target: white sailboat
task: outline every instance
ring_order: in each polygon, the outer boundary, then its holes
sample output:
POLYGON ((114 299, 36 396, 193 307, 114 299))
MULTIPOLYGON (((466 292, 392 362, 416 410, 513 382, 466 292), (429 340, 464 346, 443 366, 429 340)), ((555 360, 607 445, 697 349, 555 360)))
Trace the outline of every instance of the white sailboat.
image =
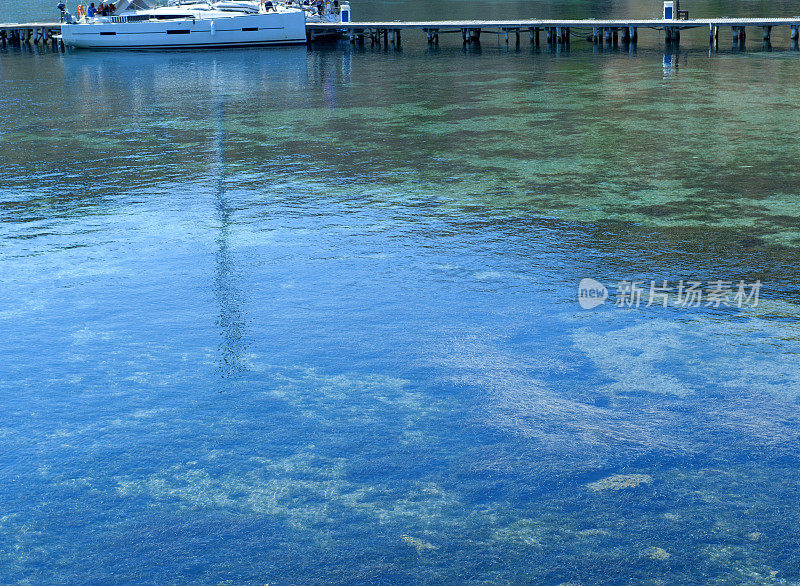
POLYGON ((173 2, 167 6, 155 6, 148 0, 119 0, 106 16, 80 14, 76 22, 69 14, 63 13, 62 38, 65 45, 81 48, 107 49, 124 48, 188 48, 281 45, 306 43, 305 11, 301 8, 269 2, 240 2, 232 0, 212 2, 194 1, 190 3, 173 2))

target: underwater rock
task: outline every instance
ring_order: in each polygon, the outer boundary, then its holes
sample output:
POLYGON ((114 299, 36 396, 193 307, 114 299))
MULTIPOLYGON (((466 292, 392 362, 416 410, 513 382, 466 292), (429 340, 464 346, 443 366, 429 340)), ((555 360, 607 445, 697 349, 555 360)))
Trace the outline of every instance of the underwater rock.
POLYGON ((658 547, 649 547, 643 552, 642 556, 654 560, 663 561, 669 559, 671 556, 671 554, 662 548, 658 547))
POLYGON ((607 536, 611 534, 607 531, 602 529, 594 528, 592 529, 586 529, 578 531, 577 534, 581 536, 607 536))
POLYGON ((597 492, 605 490, 611 490, 616 491, 631 488, 635 488, 641 485, 647 485, 651 484, 653 480, 652 476, 644 474, 616 474, 606 478, 590 483, 586 486, 591 490, 597 492))
POLYGON ((428 542, 422 540, 418 538, 406 535, 402 535, 402 540, 405 544, 415 548, 420 555, 424 550, 435 550, 439 548, 428 542))
POLYGON ((763 537, 763 533, 759 532, 752 532, 747 535, 749 540, 754 542, 759 540, 763 537))

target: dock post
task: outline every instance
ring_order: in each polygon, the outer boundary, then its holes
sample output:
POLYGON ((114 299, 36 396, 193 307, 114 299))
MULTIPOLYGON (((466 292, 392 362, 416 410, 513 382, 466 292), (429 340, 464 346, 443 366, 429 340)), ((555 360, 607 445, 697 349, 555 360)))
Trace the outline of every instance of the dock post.
POLYGON ((570 27, 565 27, 565 43, 569 45, 571 41, 571 34, 570 27))
POLYGON ((467 43, 468 35, 468 29, 461 29, 462 35, 462 40, 465 45, 467 43))
POLYGON ((399 47, 401 44, 401 31, 400 29, 396 29, 396 35, 395 39, 396 41, 396 45, 399 47))
POLYGON ((503 29, 504 31, 504 37, 506 48, 508 48, 509 42, 509 33, 508 29, 503 29))
POLYGON ((555 31, 555 35, 556 43, 558 44, 562 44, 564 39, 563 34, 563 28, 561 27, 556 27, 555 31))
POLYGON ((604 30, 605 42, 609 44, 613 43, 613 33, 611 28, 605 28, 604 30))
POLYGON ((763 41, 770 41, 771 37, 771 32, 772 26, 763 26, 763 41))
POLYGON ((597 44, 598 42, 598 27, 595 26, 594 28, 593 26, 591 38, 593 44, 597 44))
POLYGON ((621 32, 621 40, 623 44, 628 44, 630 41, 629 32, 629 28, 624 26, 621 32))
POLYGON ((4 48, 6 47, 6 31, 4 30, 0 30, 0 46, 4 48))
POLYGON ((515 45, 518 49, 520 45, 520 29, 515 29, 515 45))
POLYGON ((798 40, 798 26, 793 24, 790 28, 790 40, 798 40))

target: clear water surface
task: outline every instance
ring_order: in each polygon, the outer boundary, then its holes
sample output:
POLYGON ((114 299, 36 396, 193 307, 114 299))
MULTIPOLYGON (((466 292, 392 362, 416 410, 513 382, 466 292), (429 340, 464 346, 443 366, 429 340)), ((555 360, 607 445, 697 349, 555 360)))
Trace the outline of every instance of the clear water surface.
MULTIPOLYGON (((667 53, 657 34, 643 38, 637 50, 596 51, 580 40, 567 52, 509 50, 490 39, 467 53, 451 38, 434 51, 408 36, 403 51, 343 47, 156 53, 103 53, 0 50, 0 580, 4 583, 487 583, 788 583, 800 580, 797 527, 800 522, 800 327, 800 193, 798 96, 800 58, 776 32, 772 51, 751 40, 746 51, 707 52, 701 37, 667 53), (586 276, 610 284, 622 279, 763 281, 758 308, 579 308, 576 283, 586 276)), ((462 14, 618 15, 653 11, 645 3, 407 2, 353 3, 358 15, 418 18, 462 14)), ((702 13, 800 13, 798 3, 705 3, 689 9, 702 13)), ((50 3, 31 3, 29 18, 47 18, 50 3)), ((3 3, 0 21, 24 8, 3 3)))

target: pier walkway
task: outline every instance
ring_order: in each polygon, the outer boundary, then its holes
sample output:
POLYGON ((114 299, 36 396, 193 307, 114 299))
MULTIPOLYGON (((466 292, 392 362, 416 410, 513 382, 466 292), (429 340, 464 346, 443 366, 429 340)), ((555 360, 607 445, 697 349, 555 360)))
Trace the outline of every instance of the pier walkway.
MULTIPOLYGON (((508 43, 512 34, 515 43, 519 44, 521 35, 528 35, 532 46, 538 46, 542 34, 548 44, 570 44, 572 37, 584 38, 593 43, 637 43, 639 29, 663 30, 665 42, 679 42, 681 30, 703 28, 708 30, 710 43, 718 42, 720 29, 731 28, 734 43, 744 44, 748 28, 760 29, 761 39, 766 42, 770 41, 773 27, 786 27, 793 46, 797 44, 800 20, 799 16, 775 18, 711 18, 676 20, 650 19, 624 19, 602 20, 597 19, 563 20, 487 20, 401 21, 334 23, 310 23, 306 25, 309 41, 324 38, 349 38, 352 43, 362 43, 368 38, 372 43, 400 45, 402 34, 411 31, 419 31, 426 35, 429 44, 438 44, 440 34, 460 33, 464 43, 479 43, 481 33, 499 35, 508 43)), ((61 30, 60 22, 0 24, 0 45, 7 45, 57 43, 61 30)))

